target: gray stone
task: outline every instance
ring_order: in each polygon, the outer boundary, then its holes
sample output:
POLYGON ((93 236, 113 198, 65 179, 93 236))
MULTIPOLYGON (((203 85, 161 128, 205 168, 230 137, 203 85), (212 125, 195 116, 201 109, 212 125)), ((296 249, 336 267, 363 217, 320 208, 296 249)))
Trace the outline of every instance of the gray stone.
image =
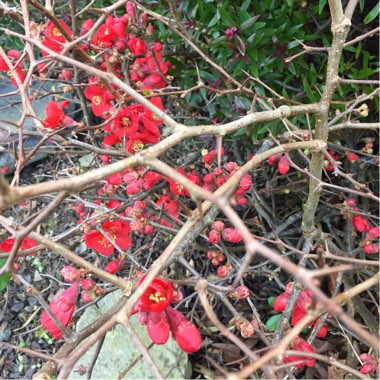
MULTIPOLYGON (((120 373, 124 371, 139 357, 140 353, 133 341, 128 335, 127 331, 123 326, 119 325, 107 334, 100 353, 92 374, 92 379, 106 380, 109 379, 117 379, 120 373)), ((149 352, 164 378, 169 379, 185 379, 189 365, 187 355, 181 351, 175 341, 170 338, 168 342, 164 345, 154 345, 149 352)), ((92 306, 86 310, 78 322, 76 328, 80 330, 92 322, 98 317, 115 304, 121 296, 121 290, 108 295, 98 302, 99 308, 92 306)), ((143 359, 139 359, 131 368, 123 379, 153 379, 155 378, 150 369, 143 359)), ((78 361, 69 377, 70 380, 79 379, 86 379, 85 375, 81 375, 76 371, 89 366, 96 348, 96 344, 78 361)), ((130 320, 131 324, 146 347, 151 343, 145 326, 140 325, 137 315, 133 315, 130 320)))

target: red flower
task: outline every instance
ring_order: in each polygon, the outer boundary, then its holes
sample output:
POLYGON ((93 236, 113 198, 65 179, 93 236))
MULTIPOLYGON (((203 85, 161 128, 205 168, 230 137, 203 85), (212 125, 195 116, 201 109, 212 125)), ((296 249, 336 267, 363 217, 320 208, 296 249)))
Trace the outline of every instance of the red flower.
POLYGON ((46 117, 43 121, 43 125, 45 128, 56 129, 60 127, 65 126, 71 125, 75 122, 63 112, 63 108, 69 107, 70 102, 68 101, 61 102, 59 105, 53 101, 49 101, 46 107, 46 117))
MULTIPOLYGON (((11 238, 9 238, 0 243, 0 251, 7 252, 11 252, 15 242, 15 239, 11 238)), ((21 251, 23 251, 34 247, 37 246, 37 242, 28 237, 25 237, 22 242, 20 248, 21 251)), ((33 256, 37 254, 37 252, 32 255, 30 256, 33 256)))
MULTIPOLYGON (((63 325, 67 327, 71 321, 75 308, 77 298, 78 294, 78 287, 79 283, 75 282, 72 286, 59 295, 53 300, 49 306, 52 312, 63 325)), ((41 322, 42 326, 51 333, 52 337, 56 340, 60 339, 63 335, 61 331, 48 314, 45 310, 42 315, 41 322)))
POLYGON ((107 272, 111 274, 114 274, 118 272, 122 268, 124 264, 123 260, 119 259, 116 259, 109 262, 104 269, 107 272))
POLYGON ((192 353, 197 352, 201 348, 202 342, 202 338, 200 333, 196 326, 192 323, 180 312, 170 307, 166 308, 166 313, 174 339, 182 350, 187 353, 192 353))
MULTIPOLYGON (((59 30, 53 22, 48 21, 46 31, 44 32, 45 38, 42 42, 43 45, 55 52, 61 52, 63 49, 63 44, 67 41, 63 34, 59 30)), ((72 33, 68 26, 62 21, 59 22, 68 35, 71 37, 72 33)), ((42 56, 46 56, 49 54, 42 50, 42 56)))
POLYGON ((91 101, 92 110, 95 116, 102 116, 110 110, 112 106, 109 101, 113 99, 113 97, 107 90, 105 86, 98 85, 96 84, 92 84, 85 89, 84 92, 85 97, 91 101))
POLYGON ((146 49, 146 45, 144 41, 138 38, 133 38, 128 40, 128 46, 133 55, 143 55, 146 49))
MULTIPOLYGON (((315 359, 307 358, 300 356, 290 356, 285 358, 284 357, 283 362, 288 363, 299 361, 303 359, 305 359, 305 361, 294 366, 298 369, 302 368, 303 366, 314 367, 315 363, 316 363, 315 359)), ((296 337, 293 342, 292 349, 299 351, 314 353, 314 348, 303 339, 298 337, 296 337)))
MULTIPOLYGON (((120 249, 124 250, 130 247, 131 243, 130 230, 129 224, 121 220, 111 221, 107 220, 102 224, 102 228, 107 235, 116 243, 120 249)), ((85 242, 88 248, 93 248, 100 254, 106 256, 110 256, 114 252, 115 248, 103 235, 100 231, 93 230, 85 234, 85 242)))
MULTIPOLYGON (((163 311, 169 306, 173 296, 173 290, 171 282, 159 277, 156 277, 149 286, 145 292, 140 299, 135 308, 139 311, 143 311, 160 313, 163 311)), ((146 277, 146 275, 141 278, 139 285, 143 282, 146 277)))
POLYGON ((108 16, 106 20, 105 24, 101 25, 91 41, 92 44, 104 48, 109 48, 118 42, 126 42, 126 28, 129 20, 125 17, 116 17, 108 16))
MULTIPOLYGON (((184 195, 189 196, 189 192, 181 185, 174 181, 174 180, 170 178, 166 178, 167 182, 169 183, 170 191, 172 194, 177 195, 184 195)), ((180 168, 177 168, 177 171, 184 176, 186 176, 184 169, 182 167, 178 167, 180 168)))
POLYGON ((371 227, 370 226, 369 222, 363 217, 359 215, 352 217, 352 222, 353 226, 357 231, 362 232, 369 231, 371 227))
POLYGON ((164 310, 161 312, 151 312, 148 314, 147 327, 148 334, 152 341, 156 344, 160 345, 164 344, 168 341, 170 334, 170 328, 167 316, 164 310))
MULTIPOLYGON (((15 78, 13 73, 10 69, 8 65, 3 57, 0 57, 0 71, 6 71, 13 85, 18 86, 15 78)), ((25 81, 26 77, 20 66, 19 65, 15 67, 13 71, 16 72, 22 84, 25 81)))

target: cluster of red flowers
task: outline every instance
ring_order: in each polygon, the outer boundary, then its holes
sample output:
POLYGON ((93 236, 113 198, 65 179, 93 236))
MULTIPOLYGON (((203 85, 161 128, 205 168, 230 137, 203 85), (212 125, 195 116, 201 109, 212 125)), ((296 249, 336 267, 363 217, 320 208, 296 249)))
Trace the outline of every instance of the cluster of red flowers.
POLYGON ((371 226, 370 222, 366 218, 361 215, 352 216, 352 213, 360 211, 358 207, 356 207, 356 201, 353 199, 346 199, 342 205, 342 215, 347 218, 351 220, 354 229, 360 233, 366 233, 365 240, 359 244, 367 255, 379 253, 379 245, 376 241, 380 236, 380 228, 377 226, 371 226))
MULTIPOLYGON (((173 338, 184 352, 191 353, 198 351, 202 344, 202 339, 199 331, 194 324, 187 319, 182 313, 174 309, 169 305, 172 303, 178 303, 183 297, 182 293, 173 290, 172 283, 161 278, 157 277, 152 282, 135 307, 135 312, 139 312, 139 319, 142 325, 146 325, 149 336, 155 344, 165 344, 168 340, 171 332, 173 338)), ((139 284, 143 282, 146 276, 143 276, 139 284)))
MULTIPOLYGON (((315 367, 316 360, 311 358, 308 358, 300 356, 287 356, 289 357, 284 357, 283 362, 288 363, 297 362, 301 362, 297 364, 294 366, 298 369, 299 369, 305 366, 311 367, 315 367)), ((314 348, 308 343, 303 339, 299 337, 296 337, 292 343, 290 348, 294 350, 312 353, 314 353, 314 348)))
MULTIPOLYGON (((215 163, 215 159, 218 155, 218 149, 213 149, 210 153, 206 150, 202 150, 203 159, 206 169, 211 170, 209 173, 203 176, 203 189, 212 192, 221 186, 240 169, 239 165, 233 161, 226 162, 223 167, 217 167, 212 170, 213 164, 215 163)), ((231 198, 232 202, 242 206, 247 203, 247 198, 245 197, 245 193, 250 190, 252 183, 252 178, 247 172, 240 178, 239 185, 235 193, 231 198)), ((220 148, 220 156, 223 157, 225 152, 223 147, 220 148)))
POLYGON ((232 243, 237 243, 241 242, 242 238, 239 232, 234 228, 225 228, 224 222, 222 221, 217 221, 213 222, 211 231, 209 233, 208 240, 210 244, 218 244, 219 242, 222 237, 224 241, 232 243))
MULTIPOLYGON (((306 314, 312 303, 312 292, 309 290, 304 290, 299 293, 293 312, 292 316, 291 321, 292 326, 295 326, 306 314)), ((294 285, 293 283, 288 283, 283 293, 276 297, 274 301, 273 307, 276 312, 283 312, 286 308, 286 306, 292 293, 293 293, 294 285)), ((323 338, 327 336, 327 324, 323 323, 317 334, 317 337, 323 338)), ((309 326, 309 327, 317 325, 319 321, 313 321, 309 326)))
POLYGON ((362 368, 361 366, 360 372, 367 375, 372 373, 376 371, 377 375, 378 374, 380 373, 380 369, 379 362, 374 356, 369 354, 370 353, 364 353, 360 355, 360 359, 363 363, 362 368))

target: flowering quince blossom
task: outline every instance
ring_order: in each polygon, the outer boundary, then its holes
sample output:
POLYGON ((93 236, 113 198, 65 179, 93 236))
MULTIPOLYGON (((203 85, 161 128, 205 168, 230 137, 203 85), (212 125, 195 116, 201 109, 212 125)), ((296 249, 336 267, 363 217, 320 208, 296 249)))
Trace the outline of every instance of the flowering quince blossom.
POLYGON ((112 107, 110 100, 113 100, 113 94, 109 93, 105 86, 94 83, 97 79, 91 81, 94 82, 84 90, 84 94, 87 99, 91 101, 91 107, 93 112, 95 116, 103 116, 109 112, 112 107))
MULTIPOLYGON (((311 367, 315 367, 316 360, 311 358, 308 358, 300 356, 287 356, 289 357, 284 357, 283 362, 286 363, 290 363, 298 361, 305 359, 305 361, 301 363, 295 365, 296 368, 299 369, 305 366, 311 367)), ((314 352, 314 348, 302 338, 296 337, 293 342, 291 346, 292 349, 294 350, 313 353, 314 352)))
MULTIPOLYGON (((157 276, 152 282, 137 304, 136 303, 135 309, 139 311, 151 312, 155 312, 159 313, 165 310, 169 306, 173 296, 173 290, 171 282, 157 276)), ((139 283, 140 285, 147 276, 143 276, 139 283)))
MULTIPOLYGON (((18 85, 13 73, 3 57, 0 57, 0 71, 5 71, 9 77, 12 84, 17 87, 18 85)), ((26 76, 22 70, 21 63, 14 67, 13 71, 17 74, 19 78, 21 83, 24 83, 26 76)), ((9 51, 8 54, 9 56, 9 51)))
POLYGON ((105 266, 104 270, 109 273, 112 274, 114 274, 121 270, 124 264, 123 260, 121 259, 116 259, 111 261, 105 266))
POLYGON ((59 104, 53 101, 49 101, 46 107, 46 117, 43 121, 43 127, 55 130, 56 129, 65 126, 70 126, 76 123, 75 121, 64 113, 63 109, 70 105, 70 101, 64 101, 59 104))
MULTIPOLYGON (((183 292, 173 291, 171 282, 157 276, 152 282, 135 307, 134 312, 139 311, 139 319, 140 323, 147 326, 147 331, 149 336, 154 343, 160 345, 165 344, 168 340, 171 332, 173 338, 184 352, 191 353, 198 351, 202 343, 202 339, 199 331, 194 324, 189 321, 182 313, 172 308, 169 303, 179 302, 183 297, 183 292)), ((146 277, 146 275, 141 278, 139 285, 143 282, 146 277)))
MULTIPOLYGON (((15 242, 15 239, 11 238, 9 238, 0 243, 0 251, 7 252, 11 252, 15 242)), ((20 248, 21 251, 23 251, 34 247, 37 246, 37 242, 36 242, 32 239, 28 237, 25 237, 22 242, 20 248)), ((38 253, 37 252, 33 254, 30 256, 34 256, 38 253)))
MULTIPOLYGON (((300 292, 295 305, 292 316, 291 321, 292 326, 295 326, 306 314, 311 305, 312 301, 312 292, 309 290, 304 290, 300 292)), ((291 295, 293 291, 293 282, 286 285, 285 292, 276 297, 273 306, 274 310, 279 313, 284 311, 291 295)), ((318 332, 317 337, 322 338, 327 337, 327 325, 328 324, 324 323, 318 332)), ((308 326, 315 326, 319 321, 315 321, 308 326)))
MULTIPOLYGON (((43 45, 51 50, 58 53, 63 50, 63 44, 67 42, 65 37, 52 21, 48 21, 46 29, 44 33, 45 38, 42 42, 43 45)), ((72 33, 68 26, 66 25, 64 21, 60 20, 59 22, 61 26, 70 37, 72 37, 72 33)), ((49 54, 42 49, 42 56, 48 56, 49 54)))
MULTIPOLYGON (((111 238, 120 249, 124 250, 130 247, 131 243, 130 230, 129 224, 126 222, 121 220, 111 221, 107 220, 102 224, 102 228, 105 233, 111 238)), ((110 256, 114 252, 115 248, 113 244, 104 236, 102 232, 95 230, 93 230, 85 234, 85 243, 89 248, 93 248, 100 254, 104 256, 110 256)))
MULTIPOLYGON (((67 289, 62 293, 57 296, 51 303, 49 307, 58 320, 66 327, 68 326, 72 319, 75 308, 79 287, 79 282, 75 281, 71 287, 67 289)), ((62 332, 51 318, 48 313, 44 311, 41 318, 41 323, 44 328, 49 331, 53 338, 56 340, 60 339, 63 335, 62 332)))

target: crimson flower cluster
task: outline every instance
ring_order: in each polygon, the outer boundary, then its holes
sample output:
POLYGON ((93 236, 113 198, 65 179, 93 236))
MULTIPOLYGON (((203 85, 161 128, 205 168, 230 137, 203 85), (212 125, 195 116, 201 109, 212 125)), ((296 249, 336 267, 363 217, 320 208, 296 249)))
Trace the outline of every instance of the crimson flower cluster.
POLYGON ((351 219, 352 225, 356 231, 363 234, 366 233, 365 240, 360 243, 360 245, 365 253, 368 255, 375 254, 379 252, 379 245, 376 241, 380 236, 380 228, 377 226, 371 226, 370 222, 366 218, 361 215, 352 216, 352 212, 356 212, 360 211, 358 207, 356 207, 356 200, 352 199, 347 199, 343 202, 342 207, 343 208, 342 213, 345 218, 351 219))
MULTIPOLYGON (((302 361, 302 362, 295 365, 296 368, 299 369, 305 366, 310 367, 314 367, 316 363, 316 360, 311 358, 307 358, 302 356, 287 356, 289 357, 284 357, 283 362, 288 363, 297 362, 302 361)), ((299 337, 296 337, 292 343, 290 348, 294 350, 312 353, 314 353, 314 348, 308 343, 303 339, 299 337)))
POLYGON ((222 237, 224 241, 232 243, 237 243, 241 242, 242 238, 239 232, 234 228, 225 228, 224 223, 223 221, 216 221, 212 224, 212 228, 209 234, 208 239, 209 243, 212 244, 218 244, 219 242, 222 237))
MULTIPOLYGON (((187 319, 182 313, 172 308, 169 304, 178 302, 182 298, 173 288, 171 282, 157 276, 152 282, 135 307, 135 312, 139 312, 139 317, 140 323, 147 326, 148 335, 154 343, 160 345, 165 344, 168 340, 171 332, 173 338, 184 352, 189 353, 193 353, 198 351, 202 344, 202 339, 199 331, 194 324, 187 319)), ((143 276, 139 283, 140 284, 143 282, 146 276, 143 276)))
MULTIPOLYGON (((294 310, 292 315, 291 322, 292 326, 295 326, 306 314, 311 305, 312 301, 312 292, 309 290, 304 290, 299 293, 294 310)), ((283 293, 276 297, 274 301, 273 307, 276 312, 283 312, 286 308, 286 306, 293 291, 294 287, 294 283, 288 283, 283 293)), ((317 334, 317 337, 323 338, 327 336, 327 325, 325 322, 321 327, 317 334)), ((308 326, 315 326, 319 321, 314 321, 308 326)))

